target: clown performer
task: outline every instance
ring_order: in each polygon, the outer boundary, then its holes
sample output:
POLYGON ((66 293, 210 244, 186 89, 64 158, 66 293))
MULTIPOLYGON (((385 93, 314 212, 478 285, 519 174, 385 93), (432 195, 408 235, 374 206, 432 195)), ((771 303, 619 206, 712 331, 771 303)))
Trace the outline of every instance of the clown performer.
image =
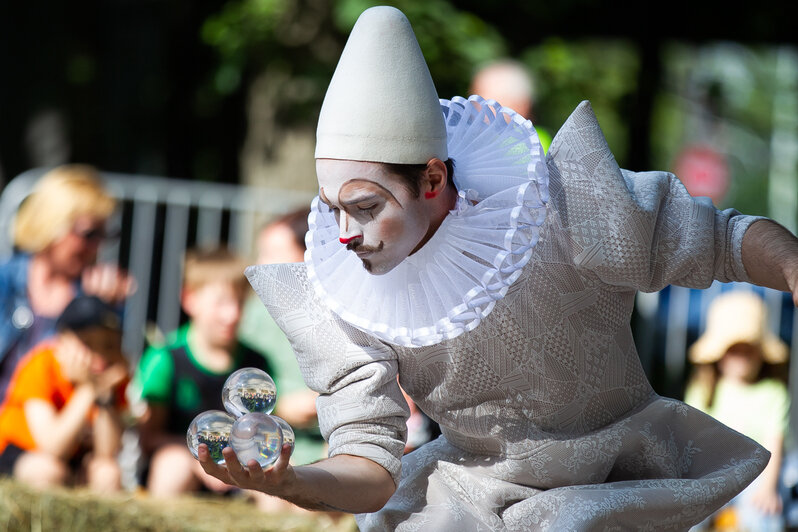
POLYGON ((546 157, 531 124, 511 110, 477 96, 440 101, 408 20, 395 8, 379 7, 364 11, 352 31, 326 95, 318 124, 316 153, 319 194, 312 204, 304 263, 250 267, 246 273, 267 308, 290 340, 307 384, 320 394, 317 404, 322 433, 329 442, 329 458, 310 465, 290 466, 287 446, 273 467, 241 466, 231 448, 224 450, 226 465, 215 465, 201 446, 200 461, 207 472, 231 484, 276 495, 306 508, 354 512, 361 530, 490 530, 685 529, 703 520, 751 482, 768 463, 768 453, 756 443, 681 402, 657 396, 646 379, 633 343, 630 321, 636 290, 655 291, 670 283, 703 288, 714 280, 752 282, 791 291, 798 302, 798 240, 775 222, 714 209, 710 202, 692 198, 673 175, 660 172, 634 173, 618 169, 588 103, 581 103, 557 134, 546 157), (442 437, 403 457, 408 410, 399 386, 441 427, 442 437))

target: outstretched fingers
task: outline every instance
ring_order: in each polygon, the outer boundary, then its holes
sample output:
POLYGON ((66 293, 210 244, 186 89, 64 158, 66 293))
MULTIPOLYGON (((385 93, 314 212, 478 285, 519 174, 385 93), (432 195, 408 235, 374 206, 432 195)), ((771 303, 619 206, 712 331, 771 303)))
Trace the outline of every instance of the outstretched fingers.
POLYGON ((282 479, 288 469, 292 450, 292 446, 289 444, 284 444, 281 449, 280 455, 278 459, 268 471, 271 476, 276 479, 282 479))
POLYGON ((228 484, 235 485, 235 483, 230 476, 227 468, 218 464, 211 459, 210 453, 206 444, 200 444, 197 449, 198 459, 204 471, 208 474, 228 484))
POLYGON ((226 467, 231 477, 241 476, 242 472, 245 472, 236 455, 234 451, 231 447, 226 447, 222 450, 222 454, 225 460, 226 467))
POLYGON ((221 451, 225 461, 225 465, 218 465, 211 458, 206 445, 202 444, 198 448, 198 457, 203 469, 210 475, 226 483, 246 489, 253 489, 271 494, 279 493, 280 487, 292 479, 293 471, 290 465, 291 447, 289 443, 282 447, 278 460, 268 468, 263 469, 255 459, 249 460, 246 466, 240 463, 233 449, 228 446, 221 451))
POLYGON ((246 467, 241 464, 236 455, 234 450, 229 447, 225 447, 222 451, 229 475, 235 484, 243 488, 254 488, 254 484, 257 479, 257 475, 261 468, 257 461, 253 459, 249 460, 246 467))

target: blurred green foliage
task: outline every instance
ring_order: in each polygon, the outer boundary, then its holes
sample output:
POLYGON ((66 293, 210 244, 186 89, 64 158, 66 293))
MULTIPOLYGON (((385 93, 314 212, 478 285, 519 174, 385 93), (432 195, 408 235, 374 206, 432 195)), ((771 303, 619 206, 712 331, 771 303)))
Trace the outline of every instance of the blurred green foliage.
MULTIPOLYGON (((370 6, 388 4, 399 8, 408 16, 424 53, 440 96, 467 95, 470 79, 478 67, 507 55, 508 46, 499 30, 473 14, 457 8, 448 0, 401 0, 388 2, 371 0, 232 0, 203 24, 202 39, 218 53, 219 63, 210 85, 218 98, 238 90, 246 80, 263 73, 273 79, 279 101, 277 117, 281 124, 313 123, 346 39, 359 15, 370 6)), ((635 90, 638 61, 634 48, 622 41, 593 41, 571 42, 553 38, 526 49, 521 58, 535 76, 538 106, 534 119, 553 133, 581 100, 590 99, 617 157, 622 161, 626 150, 627 130, 622 117, 622 100, 635 90)))
POLYGON ((221 97, 239 90, 256 76, 263 73, 280 81, 276 97, 283 100, 278 119, 286 123, 310 120, 318 103, 323 96, 330 74, 341 49, 340 34, 331 27, 329 2, 321 0, 234 0, 225 4, 219 12, 206 20, 201 29, 202 40, 216 50, 219 60, 210 84, 216 95, 221 97))
MULTIPOLYGON (((328 83, 352 26, 363 10, 378 4, 390 4, 402 10, 411 21, 441 97, 467 94, 471 77, 479 66, 506 57, 511 49, 536 80, 533 122, 553 135, 580 101, 590 100, 615 157, 623 167, 629 155, 631 113, 640 88, 641 53, 636 42, 619 39, 584 38, 572 39, 542 35, 528 42, 507 42, 498 28, 447 0, 229 0, 219 12, 207 20, 202 29, 202 40, 217 51, 218 65, 209 86, 217 99, 245 87, 257 76, 267 76, 280 128, 298 124, 313 127, 328 83)), ((711 144, 727 156, 733 182, 726 199, 746 212, 767 213, 766 192, 772 108, 773 62, 768 51, 726 43, 703 45, 674 44, 661 47, 662 86, 657 88, 651 129, 652 168, 667 170, 684 145, 699 142, 711 144)))
POLYGON ((535 78, 535 95, 534 122, 555 132, 581 100, 590 100, 605 135, 618 161, 622 164, 626 156, 628 133, 628 125, 624 119, 625 100, 634 94, 636 89, 639 61, 635 48, 628 42, 615 40, 590 40, 568 41, 558 38, 550 38, 538 45, 528 48, 521 58, 535 78))
MULTIPOLYGON (((202 40, 215 49, 219 58, 219 64, 210 83, 217 95, 222 97, 239 89, 246 80, 261 74, 273 77, 281 87, 274 96, 280 99, 279 116, 281 123, 287 124, 314 120, 348 34, 361 12, 371 6, 386 3, 361 0, 231 0, 202 26, 202 40)), ((448 0, 405 0, 389 3, 404 11, 412 22, 441 95, 451 95, 464 90, 475 65, 503 55, 505 51, 503 40, 497 31, 477 17, 458 10, 448 0)))
POLYGON ((655 108, 651 141, 653 162, 659 168, 672 170, 674 160, 685 147, 698 144, 709 146, 725 157, 728 165, 731 185, 719 207, 733 206, 742 212, 763 215, 768 214, 767 193, 771 135, 773 126, 775 73, 775 57, 773 48, 744 46, 727 42, 699 46, 675 42, 664 48, 664 85, 659 92, 655 108))

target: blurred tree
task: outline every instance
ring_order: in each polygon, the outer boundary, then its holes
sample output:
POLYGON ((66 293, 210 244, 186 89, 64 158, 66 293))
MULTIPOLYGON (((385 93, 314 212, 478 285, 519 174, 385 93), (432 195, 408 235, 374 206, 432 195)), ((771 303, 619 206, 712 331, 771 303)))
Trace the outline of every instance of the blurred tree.
POLYGON ((197 97, 197 85, 217 63, 215 54, 197 37, 200 23, 219 10, 222 0, 88 0, 74 4, 51 0, 32 0, 28 2, 0 2, 0 72, 5 83, 0 84, 0 113, 4 122, 0 134, 0 159, 7 179, 31 167, 72 161, 89 162, 107 170, 175 176, 217 181, 238 180, 238 157, 244 109, 239 94, 231 94, 223 100, 197 97))
POLYGON ((470 79, 478 66, 507 55, 510 48, 521 50, 520 55, 536 79, 537 109, 535 120, 554 132, 581 100, 590 99, 619 162, 626 159, 630 124, 623 118, 629 114, 629 102, 637 88, 639 57, 634 46, 623 40, 592 39, 567 42, 558 38, 548 38, 540 43, 526 42, 507 43, 496 28, 476 15, 458 8, 450 0, 402 0, 387 2, 366 0, 231 0, 217 13, 207 19, 202 28, 202 38, 218 55, 218 66, 202 90, 205 98, 223 98, 240 90, 246 90, 248 126, 241 162, 245 182, 312 189, 315 185, 313 177, 313 129, 324 93, 348 34, 361 12, 371 6, 388 3, 402 10, 411 21, 441 97, 448 98, 455 94, 466 95, 470 79))
MULTIPOLYGON (((5 80, 0 86, 0 164, 7 179, 32 165, 68 160, 93 162, 109 170, 163 174, 209 180, 238 181, 243 161, 258 169, 263 159, 281 157, 297 164, 294 174, 312 173, 312 131, 321 98, 347 34, 360 11, 376 2, 362 0, 91 0, 71 4, 55 0, 31 0, 27 2, 0 2, 0 70, 5 80)), ((724 23, 717 23, 717 5, 694 2, 687 11, 660 4, 624 1, 610 5, 592 0, 562 0, 555 2, 460 0, 398 0, 392 3, 407 12, 417 31, 442 97, 465 93, 472 68, 497 56, 525 57, 539 80, 539 121, 554 132, 571 108, 583 98, 592 100, 619 160, 633 169, 661 167, 661 150, 654 146, 654 158, 648 157, 652 101, 665 81, 668 103, 658 99, 656 116, 672 115, 683 98, 674 92, 672 76, 667 42, 680 41, 694 55, 711 40, 736 40, 761 45, 798 42, 794 24, 798 3, 758 2, 742 9, 724 10, 724 23)), ((768 118, 768 99, 748 98, 754 122, 768 118)), ((730 80, 719 85, 725 94, 739 86, 730 80)))
POLYGON ((342 46, 340 36, 331 22, 329 0, 235 0, 225 4, 220 11, 208 18, 202 26, 202 40, 216 50, 218 63, 212 77, 200 90, 206 100, 218 100, 243 91, 246 95, 246 133, 240 156, 240 168, 245 183, 307 188, 313 175, 312 138, 307 140, 327 83, 342 46))
POLYGON ((624 41, 603 39, 565 41, 559 38, 549 38, 540 44, 529 47, 521 54, 523 60, 535 77, 536 121, 556 131, 581 100, 590 100, 609 144, 616 158, 622 166, 627 158, 627 142, 629 133, 628 112, 628 102, 637 89, 637 78, 639 67, 639 58, 634 47, 624 41))
MULTIPOLYGON (((316 118, 328 84, 349 32, 362 11, 381 2, 361 0, 231 0, 217 13, 207 19, 202 28, 202 39, 217 51, 219 62, 212 77, 202 90, 205 99, 220 98, 244 89, 247 94, 247 133, 241 156, 242 171, 245 182, 305 188, 315 188, 312 149, 316 118)), ((403 0, 389 3, 404 11, 413 25, 441 96, 446 98, 465 91, 475 64, 499 57, 505 53, 504 42, 497 31, 477 17, 457 9, 447 0, 403 0)))
POLYGON ((686 147, 700 144, 710 147, 725 158, 730 172, 730 188, 718 206, 724 207, 731 205, 746 213, 768 215, 768 181, 773 123, 776 76, 776 56, 772 47, 746 46, 738 43, 722 42, 701 45, 674 43, 665 48, 665 83, 659 92, 655 109, 652 147, 655 165, 664 169, 672 169, 675 157, 686 147))

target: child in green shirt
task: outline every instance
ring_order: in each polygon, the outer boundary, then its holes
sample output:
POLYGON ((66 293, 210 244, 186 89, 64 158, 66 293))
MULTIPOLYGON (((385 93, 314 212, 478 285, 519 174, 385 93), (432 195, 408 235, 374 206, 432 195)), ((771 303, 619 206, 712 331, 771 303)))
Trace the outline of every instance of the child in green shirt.
POLYGON ((243 272, 246 264, 238 257, 226 249, 188 251, 185 260, 181 305, 190 320, 170 336, 166 345, 149 348, 141 360, 134 381, 135 394, 146 403, 146 412, 141 421, 141 442, 143 450, 150 457, 147 487, 153 496, 172 496, 201 489, 222 492, 231 488, 205 474, 186 446, 186 430, 192 419, 204 410, 223 409, 220 392, 227 377, 236 370, 245 367, 257 367, 270 373, 267 362, 261 355, 237 340, 237 333, 248 288, 243 272))

